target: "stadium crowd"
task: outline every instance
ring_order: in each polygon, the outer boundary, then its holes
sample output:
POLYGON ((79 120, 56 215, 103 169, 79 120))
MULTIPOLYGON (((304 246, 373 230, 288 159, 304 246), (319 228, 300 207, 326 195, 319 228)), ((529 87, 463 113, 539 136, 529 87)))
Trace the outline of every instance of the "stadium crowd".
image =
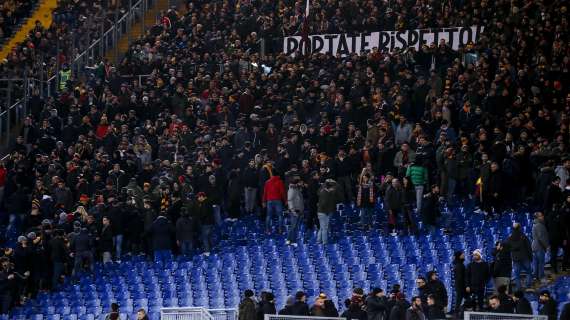
POLYGON ((32 8, 36 1, 27 1, 5 0, 0 5, 0 46, 7 39, 11 36, 20 22, 26 17, 27 17, 32 8))
MULTIPOLYGON (((461 284, 461 254, 457 254, 456 297, 475 296, 475 308, 482 308, 486 281, 494 277, 497 294, 488 305, 505 303, 500 289, 514 275, 516 291, 531 287, 533 279, 545 283, 545 252, 556 258, 563 249, 563 265, 551 258, 553 274, 569 267, 570 259, 570 154, 568 150, 570 112, 567 1, 359 1, 311 1, 310 33, 396 30, 429 27, 485 25, 479 40, 453 52, 445 42, 424 44, 420 50, 383 52, 377 50, 346 56, 316 55, 291 57, 283 55, 273 39, 300 32, 304 1, 261 1, 190 1, 182 14, 170 9, 146 35, 135 42, 117 67, 105 60, 92 64, 85 82, 74 76, 62 85, 57 98, 43 99, 36 90, 30 98, 30 111, 8 159, 0 165, 0 196, 6 224, 19 225, 20 234, 15 249, 5 249, 0 276, 1 312, 44 289, 56 288, 64 276, 92 268, 94 261, 119 262, 124 253, 155 255, 209 253, 220 226, 250 214, 265 219, 266 233, 285 233, 284 216, 288 216, 288 243, 295 245, 300 224, 319 229, 318 242, 329 243, 329 219, 342 204, 360 207, 362 229, 381 228, 390 233, 416 233, 449 226, 439 211, 442 204, 452 207, 474 200, 490 219, 507 210, 529 207, 537 210, 531 241, 515 224, 512 236, 497 244, 494 265, 468 265, 461 284), (380 197, 388 224, 379 226, 373 210, 380 197), (520 283, 522 271, 528 275, 524 284, 520 283)), ((96 34, 97 18, 106 16, 86 3, 82 6, 63 5, 61 19, 47 30, 38 25, 27 42, 16 49, 1 70, 18 73, 23 65, 33 66, 40 56, 53 66, 58 58, 64 64, 73 56, 68 49, 81 46, 60 45, 64 53, 58 55, 53 39, 58 35, 72 42, 73 34, 96 34), (81 23, 83 16, 94 23, 81 23)), ((427 296, 412 300, 412 310, 429 310, 427 296)), ((550 303, 547 292, 540 299, 550 303)), ((353 298, 357 306, 365 301, 353 298)))

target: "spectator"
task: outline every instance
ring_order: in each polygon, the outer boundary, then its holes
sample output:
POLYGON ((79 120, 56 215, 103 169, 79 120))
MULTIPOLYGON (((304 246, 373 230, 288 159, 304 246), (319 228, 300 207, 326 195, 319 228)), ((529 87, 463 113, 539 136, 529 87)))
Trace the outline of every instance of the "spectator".
POLYGON ((119 319, 120 314, 119 309, 119 305, 116 303, 111 303, 111 312, 106 315, 105 320, 115 320, 119 319))
POLYGON ((303 220, 304 214, 305 209, 304 209, 303 186, 303 182, 299 176, 295 176, 289 184, 289 187, 287 193, 287 199, 288 211, 289 211, 291 220, 290 221, 291 225, 289 231, 288 230, 287 244, 293 244, 295 247, 297 244, 298 230, 300 225, 303 220))
POLYGON ((368 320, 383 320, 387 318, 387 304, 386 306, 387 300, 383 290, 379 288, 374 288, 368 297, 367 297, 365 302, 368 320))
POLYGON ((136 320, 149 320, 148 316, 146 312, 146 310, 141 308, 137 311, 136 320))
POLYGON ((375 204, 376 200, 375 188, 369 173, 363 173, 360 177, 358 186, 357 187, 357 199, 356 204, 360 209, 360 222, 362 226, 366 229, 370 230, 372 227, 372 218, 375 204))
POLYGON ((366 311, 363 310, 363 302, 361 297, 352 295, 354 296, 350 299, 350 304, 347 310, 344 311, 341 315, 342 318, 351 319, 363 320, 367 320, 368 318, 366 311))
POLYGON ((113 238, 111 225, 109 217, 102 217, 102 229, 100 233, 100 237, 99 242, 100 250, 102 253, 102 260, 103 264, 112 262, 113 238))
POLYGON ((558 311, 557 307, 557 303, 551 296, 549 291, 545 290, 544 290, 540 293, 539 298, 539 303, 541 306, 539 311, 539 315, 543 315, 548 317, 548 320, 556 320, 557 318, 558 311))
POLYGON ((501 306, 502 309, 507 313, 511 314, 515 312, 515 304, 513 299, 507 293, 508 289, 507 285, 501 285, 497 290, 498 293, 497 296, 500 302, 501 306))
POLYGON ((549 247, 548 232, 546 228, 545 223, 544 214, 541 212, 536 212, 534 221, 532 229, 532 238, 533 264, 533 274, 535 278, 539 281, 544 282, 546 281, 544 272, 545 256, 546 251, 549 247))
POLYGON ((406 310, 406 314, 405 319, 408 320, 425 320, 426 318, 422 308, 422 303, 420 298, 418 297, 413 297, 411 301, 411 306, 406 310))
POLYGON ((342 194, 339 187, 335 181, 331 179, 327 179, 322 187, 320 188, 318 196, 318 210, 317 208, 319 223, 319 230, 317 236, 317 240, 319 243, 326 244, 328 243, 329 229, 329 225, 331 217, 336 210, 336 205, 344 200, 343 199, 342 194))
POLYGON ((492 268, 491 272, 493 277, 495 291, 496 293, 499 287, 504 286, 509 287, 513 268, 511 254, 508 242, 504 242, 496 241, 495 247, 493 251, 493 255, 495 259, 492 264, 492 268))
POLYGON ((87 229, 87 228, 81 226, 80 222, 76 221, 74 224, 75 234, 71 239, 70 246, 70 250, 72 253, 74 260, 74 275, 82 269, 84 265, 87 265, 88 269, 93 270, 94 266, 93 249, 93 240, 87 229))
POLYGON ((325 317, 325 304, 324 306, 325 300, 326 299, 320 296, 315 300, 315 302, 311 308, 310 311, 311 316, 320 317, 325 317))
POLYGON ((466 276, 466 269, 464 264, 465 256, 463 251, 457 251, 454 253, 453 268, 455 295, 455 304, 453 309, 457 314, 463 301, 466 296, 465 292, 466 288, 465 284, 466 276))
POLYGON ((441 216, 439 194, 439 185, 435 184, 431 186, 431 187, 429 192, 425 194, 422 204, 422 209, 421 211, 423 224, 425 229, 430 233, 434 231, 437 224, 437 219, 441 216))
POLYGON ((171 255, 172 245, 172 237, 175 233, 175 230, 172 224, 166 217, 162 212, 159 215, 153 223, 150 229, 150 234, 153 240, 153 254, 155 261, 164 261, 171 255))
POLYGON ((429 293, 434 296, 435 302, 438 306, 444 310, 447 310, 448 302, 448 297, 446 288, 442 281, 438 279, 437 271, 431 271, 427 273, 427 285, 429 293))
POLYGON ((428 290, 431 289, 428 287, 426 279, 422 276, 420 276, 416 279, 416 283, 418 291, 418 298, 419 296, 422 302, 422 306, 426 309, 427 309, 427 299, 429 295, 432 293, 428 290))
POLYGON ((446 319, 446 316, 444 310, 441 306, 436 303, 436 300, 434 295, 430 294, 429 296, 428 294, 427 304, 427 308, 426 310, 427 316, 426 318, 430 320, 437 320, 446 319))
MULTIPOLYGON (((564 224, 566 221, 566 217, 562 213, 562 209, 558 207, 560 203, 564 203, 562 201, 558 201, 553 207, 555 207, 545 218, 545 223, 549 238, 550 252, 550 263, 553 273, 557 274, 559 272, 558 255, 559 249, 563 248, 564 241, 567 237, 565 229, 569 228, 564 224)), ((568 202, 570 199, 564 199, 564 202, 568 202)), ((560 199, 563 198, 561 194, 560 199)))
POLYGON ((244 299, 240 303, 238 311, 239 320, 257 320, 256 302, 254 300, 254 295, 253 291, 248 289, 244 293, 244 299))
POLYGON ((515 314, 532 315, 533 313, 532 306, 528 300, 525 296, 523 291, 521 290, 517 290, 513 295, 513 300, 515 304, 515 314))
POLYGON ((273 315, 277 314, 276 308, 275 305, 275 298, 272 292, 262 292, 261 296, 261 300, 257 311, 257 319, 259 320, 263 320, 266 314, 267 315, 273 315))
POLYGON ((489 311, 492 313, 509 313, 507 309, 505 309, 501 303, 501 301, 498 296, 494 295, 489 298, 489 311))
POLYGON ((428 173, 427 168, 423 167, 417 161, 413 161, 408 168, 406 174, 407 177, 410 177, 412 183, 413 183, 415 190, 416 204, 416 208, 419 213, 422 208, 422 201, 425 187, 428 182, 428 173))
POLYGON ((286 301, 285 307, 277 313, 280 315, 292 315, 292 308, 295 303, 295 297, 291 296, 289 296, 286 301))
POLYGON ((194 221, 190 218, 187 210, 183 210, 180 217, 176 222, 176 235, 177 245, 179 246, 181 255, 190 256, 193 250, 194 232, 194 221))
POLYGON ((478 249, 473 251, 472 258, 472 262, 467 265, 466 270, 466 276, 465 280, 466 290, 467 294, 469 294, 475 297, 479 310, 483 309, 485 293, 486 284, 490 276, 489 269, 487 262, 483 261, 481 251, 478 249))
POLYGON ((403 193, 399 179, 393 178, 391 183, 386 190, 384 198, 384 207, 388 214, 388 225, 391 235, 396 235, 396 230, 399 230, 401 228, 401 224, 403 204, 403 193))
POLYGON ((532 260, 532 251, 531 244, 528 238, 522 232, 520 223, 514 223, 512 233, 506 241, 511 249, 511 256, 513 264, 513 274, 516 288, 521 289, 530 287, 532 278, 531 264, 532 260), (527 276, 526 279, 526 283, 524 287, 521 286, 521 274, 524 270, 527 276))
POLYGON ((196 220, 201 222, 200 229, 200 237, 204 254, 208 256, 212 246, 212 234, 215 222, 213 206, 210 202, 205 192, 199 192, 197 195, 197 199, 194 203, 192 211, 196 220))
POLYGON ((304 292, 300 291, 296 293, 295 298, 295 302, 291 309, 291 314, 295 316, 307 316, 310 314, 308 304, 307 306, 306 299, 306 295, 304 292))
POLYGON ((265 225, 267 234, 271 234, 272 220, 277 217, 278 223, 277 228, 277 232, 281 234, 283 225, 282 219, 282 215, 284 204, 286 203, 287 197, 285 190, 284 184, 280 177, 274 173, 265 183, 263 190, 263 205, 266 210, 266 221, 265 225))
POLYGON ((567 302, 563 307, 561 312, 560 315, 560 319, 566 319, 570 318, 570 303, 567 302))

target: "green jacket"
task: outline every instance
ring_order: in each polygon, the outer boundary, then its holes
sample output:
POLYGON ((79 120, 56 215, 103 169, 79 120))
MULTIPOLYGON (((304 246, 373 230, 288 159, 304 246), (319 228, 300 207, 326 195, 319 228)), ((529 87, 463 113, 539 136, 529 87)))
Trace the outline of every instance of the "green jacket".
POLYGON ((406 176, 410 178, 414 186, 420 186, 424 185, 428 183, 428 173, 427 168, 417 165, 413 165, 409 166, 406 172, 406 176))

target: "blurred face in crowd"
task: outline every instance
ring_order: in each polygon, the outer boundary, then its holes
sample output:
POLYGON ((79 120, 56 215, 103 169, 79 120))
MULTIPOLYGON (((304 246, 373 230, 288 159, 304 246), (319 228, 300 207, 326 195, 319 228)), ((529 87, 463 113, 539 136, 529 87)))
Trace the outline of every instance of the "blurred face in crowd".
POLYGON ((489 300, 489 306, 493 309, 495 310, 499 308, 500 304, 500 302, 498 298, 496 297, 494 297, 489 300))

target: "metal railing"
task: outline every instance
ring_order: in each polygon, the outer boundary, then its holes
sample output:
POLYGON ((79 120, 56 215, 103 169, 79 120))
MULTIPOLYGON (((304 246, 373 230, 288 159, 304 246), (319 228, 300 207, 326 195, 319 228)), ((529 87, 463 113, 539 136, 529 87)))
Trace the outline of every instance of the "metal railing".
POLYGON ((511 314, 496 313, 476 312, 465 312, 464 317, 465 320, 547 320, 548 318, 547 316, 539 315, 533 315, 511 314))
POLYGON ((180 307, 178 308, 162 308, 160 314, 160 319, 163 320, 237 320, 237 309, 208 309, 201 307, 180 307))

